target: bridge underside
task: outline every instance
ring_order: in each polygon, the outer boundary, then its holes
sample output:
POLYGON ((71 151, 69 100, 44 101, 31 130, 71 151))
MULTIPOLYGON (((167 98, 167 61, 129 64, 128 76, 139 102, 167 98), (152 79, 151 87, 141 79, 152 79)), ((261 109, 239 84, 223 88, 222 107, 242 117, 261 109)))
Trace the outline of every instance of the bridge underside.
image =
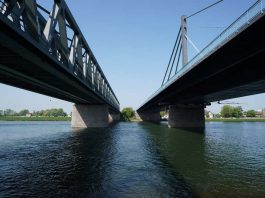
POLYGON ((150 109, 162 109, 171 105, 199 105, 203 106, 211 102, 251 95, 265 92, 265 63, 264 59, 265 55, 265 44, 264 40, 265 30, 265 19, 264 15, 262 17, 250 26, 237 33, 234 37, 227 41, 217 50, 203 60, 185 74, 179 78, 169 86, 152 98, 137 110, 139 113, 147 111, 150 109))
POLYGON ((63 66, 59 65, 57 61, 50 58, 47 54, 43 53, 37 47, 32 45, 25 40, 6 28, 0 31, 0 55, 1 59, 0 66, 0 81, 5 84, 17 87, 31 91, 54 97, 72 102, 88 104, 95 103, 99 104, 104 102, 100 97, 96 97, 92 90, 89 90, 85 83, 82 83, 82 79, 79 79, 71 73, 63 66))
MULTIPOLYGON (((105 76, 98 63, 64 1, 54 1, 53 10, 49 11, 46 10, 34 1, 10 1, 0 2, 0 24, 1 28, 0 35, 0 82, 9 85, 75 103, 78 107, 83 107, 94 114, 85 113, 79 108, 75 112, 84 123, 82 127, 104 126, 108 123, 116 119, 119 115, 119 103, 105 76), (40 11, 40 9, 48 14, 47 21, 40 11), (97 119, 93 118, 97 115, 105 115, 97 119), (103 119, 105 123, 100 123, 103 119)), ((74 127, 81 127, 77 123, 72 121, 74 127)))
MULTIPOLYGON (((112 117, 119 114, 118 110, 110 105, 106 105, 102 99, 94 94, 93 90, 89 90, 87 86, 82 81, 82 79, 78 79, 62 67, 58 67, 58 64, 43 54, 39 53, 39 50, 30 45, 23 45, 23 40, 10 33, 7 34, 2 31, 0 33, 0 55, 1 59, 0 68, 0 82, 9 85, 57 98, 78 104, 82 104, 93 109, 93 113, 100 113, 103 106, 107 111, 105 116, 110 116, 110 119, 105 119, 98 116, 98 120, 102 121, 101 123, 95 119, 92 119, 92 123, 84 121, 85 125, 75 125, 76 122, 72 122, 72 127, 104 127, 109 123, 118 118, 113 119, 112 117), (95 104, 98 108, 95 108, 95 104)), ((85 118, 89 118, 87 115, 85 118)))

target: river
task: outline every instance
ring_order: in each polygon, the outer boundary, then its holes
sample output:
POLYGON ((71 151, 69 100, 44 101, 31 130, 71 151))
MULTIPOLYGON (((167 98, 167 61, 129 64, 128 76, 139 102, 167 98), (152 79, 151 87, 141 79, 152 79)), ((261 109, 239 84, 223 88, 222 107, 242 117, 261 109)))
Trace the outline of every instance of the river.
POLYGON ((265 197, 265 123, 258 122, 254 123, 233 123, 211 122, 206 123, 206 130, 198 132, 167 128, 165 124, 139 123, 135 122, 129 123, 121 122, 104 129, 91 129, 75 130, 71 128, 69 122, 0 122, 0 197, 13 197, 17 196, 28 197, 133 197, 246 197, 265 197))

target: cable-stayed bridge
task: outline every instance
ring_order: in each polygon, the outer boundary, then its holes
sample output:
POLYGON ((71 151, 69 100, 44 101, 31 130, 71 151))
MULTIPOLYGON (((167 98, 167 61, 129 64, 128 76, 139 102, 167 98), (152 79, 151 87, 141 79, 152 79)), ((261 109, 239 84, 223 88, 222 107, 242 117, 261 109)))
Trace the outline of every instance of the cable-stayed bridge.
POLYGON ((168 109, 169 113, 168 123, 169 127, 205 127, 204 111, 204 107, 212 102, 227 99, 261 93, 265 93, 265 64, 264 60, 265 54, 265 19, 264 15, 265 9, 265 0, 259 0, 228 27, 192 59, 188 61, 187 43, 190 39, 187 35, 187 25, 186 23, 187 17, 183 16, 180 30, 174 46, 164 79, 161 87, 154 93, 139 107, 137 111, 142 120, 151 121, 160 121, 160 116, 159 111, 162 109, 168 109))

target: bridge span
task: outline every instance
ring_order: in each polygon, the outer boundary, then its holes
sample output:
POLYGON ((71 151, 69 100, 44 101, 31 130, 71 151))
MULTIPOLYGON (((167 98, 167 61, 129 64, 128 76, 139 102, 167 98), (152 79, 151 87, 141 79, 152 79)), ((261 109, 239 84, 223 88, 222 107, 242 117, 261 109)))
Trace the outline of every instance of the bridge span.
POLYGON ((72 127, 103 127, 107 126, 109 122, 119 119, 120 107, 119 102, 93 53, 64 0, 54 0, 52 9, 48 10, 36 0, 0 0, 0 82, 6 84, 57 98, 75 103, 72 114, 72 127))
POLYGON ((181 43, 183 65, 181 69, 176 69, 176 73, 139 107, 137 111, 141 118, 146 121, 160 121, 160 115, 159 113, 161 109, 168 109, 169 115, 168 126, 184 128, 189 127, 205 127, 204 108, 212 102, 227 99, 261 93, 265 93, 265 64, 264 60, 265 54, 265 19, 264 15, 265 9, 265 0, 258 1, 218 36, 207 46, 192 59, 188 62, 184 62, 187 60, 187 43, 186 30, 186 16, 182 18, 181 36, 183 40, 181 43))

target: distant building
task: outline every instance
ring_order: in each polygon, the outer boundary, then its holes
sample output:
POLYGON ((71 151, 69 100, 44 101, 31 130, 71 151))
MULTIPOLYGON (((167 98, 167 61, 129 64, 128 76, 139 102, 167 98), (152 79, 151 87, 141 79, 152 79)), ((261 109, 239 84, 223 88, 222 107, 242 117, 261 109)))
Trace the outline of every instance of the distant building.
POLYGON ((212 119, 216 116, 210 111, 205 110, 205 118, 212 119))
POLYGON ((265 109, 262 109, 261 113, 262 111, 262 117, 265 117, 265 109))
POLYGON ((265 109, 259 109, 261 110, 257 110, 256 113, 256 117, 265 117, 265 109))
POLYGON ((32 115, 32 113, 28 113, 27 112, 26 117, 31 117, 32 115))
POLYGON ((213 113, 209 111, 208 115, 209 119, 213 119, 214 118, 214 114, 213 113))

